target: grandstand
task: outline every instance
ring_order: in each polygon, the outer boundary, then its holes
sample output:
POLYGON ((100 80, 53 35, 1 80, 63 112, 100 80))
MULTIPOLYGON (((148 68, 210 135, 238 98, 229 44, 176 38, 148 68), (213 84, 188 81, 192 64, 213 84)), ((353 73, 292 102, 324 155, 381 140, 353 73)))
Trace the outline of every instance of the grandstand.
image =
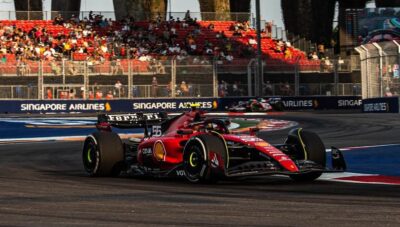
MULTIPOLYGON (((51 84, 50 88, 55 92, 51 97, 59 97, 55 89, 63 86, 63 90, 78 90, 97 83, 105 86, 103 93, 109 92, 116 78, 125 84, 127 92, 118 98, 133 97, 132 85, 143 86, 139 96, 149 97, 151 80, 149 75, 155 75, 163 87, 176 86, 182 81, 187 80, 203 92, 195 92, 197 96, 213 96, 217 95, 216 83, 224 80, 231 85, 240 83, 241 91, 234 94, 248 95, 249 81, 248 75, 251 59, 255 57, 256 42, 256 32, 247 21, 198 21, 188 16, 182 21, 172 20, 136 21, 129 17, 119 21, 112 21, 91 13, 89 17, 81 20, 75 17, 65 20, 59 15, 52 20, 0 20, 0 31, 1 41, 0 46, 2 62, 0 72, 4 79, 0 80, 2 93, 7 93, 0 98, 10 98, 15 91, 15 87, 8 91, 5 85, 36 86, 37 92, 42 93, 48 89, 42 84, 51 84), (113 75, 113 78, 100 78, 101 75, 113 75), (88 79, 88 75, 98 79, 88 79), (233 79, 231 74, 238 74, 233 79)), ((272 82, 278 91, 284 82, 291 83, 292 95, 296 94, 294 86, 296 76, 268 76, 268 73, 275 73, 324 72, 333 73, 334 62, 312 58, 302 51, 291 46, 289 42, 273 39, 266 32, 262 34, 261 45, 266 75, 264 82, 272 82)), ((89 98, 87 92, 75 98, 89 98)), ((163 92, 164 96, 175 95, 174 92, 163 92)), ((45 94, 37 94, 37 98, 45 98, 45 94)), ((323 84, 314 93, 321 93, 323 84)), ((282 95, 276 91, 271 95, 282 95)), ((331 78, 327 83, 334 83, 331 78)))

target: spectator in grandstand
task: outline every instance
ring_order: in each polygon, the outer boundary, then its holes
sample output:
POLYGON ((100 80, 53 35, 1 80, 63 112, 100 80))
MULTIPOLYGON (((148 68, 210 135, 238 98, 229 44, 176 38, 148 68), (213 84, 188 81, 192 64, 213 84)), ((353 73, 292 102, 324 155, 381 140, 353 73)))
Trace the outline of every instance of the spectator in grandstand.
POLYGON ((197 96, 196 95, 195 89, 193 85, 190 83, 187 84, 188 90, 188 96, 193 97, 197 96))
POLYGON ((309 52, 307 58, 310 60, 318 60, 318 56, 314 50, 313 52, 309 52))
POLYGON ((155 67, 157 75, 158 74, 164 74, 166 73, 165 68, 161 62, 162 61, 156 60, 155 67))
POLYGON ((193 57, 192 62, 193 65, 197 65, 200 64, 200 58, 198 56, 194 56, 196 57, 193 57))
POLYGON ((54 55, 55 51, 54 49, 49 47, 48 45, 45 49, 45 51, 43 53, 44 60, 46 60, 50 61, 54 60, 54 55))
POLYGON ((228 84, 223 80, 222 79, 218 86, 218 91, 219 97, 224 97, 228 96, 228 84))
POLYGON ((7 66, 5 66, 7 61, 7 59, 5 55, 4 54, 1 58, 0 65, 0 76, 2 76, 4 72, 4 71, 7 66))
POLYGON ((139 97, 140 95, 140 91, 138 86, 137 85, 133 85, 132 88, 132 93, 133 97, 139 97))
POLYGON ((224 32, 225 31, 219 31, 218 33, 217 31, 216 38, 218 39, 225 40, 227 38, 224 32))
POLYGON ((68 98, 71 99, 75 99, 76 97, 76 93, 75 89, 70 89, 68 94, 68 98))
POLYGON ((89 91, 88 96, 89 100, 93 100, 95 98, 94 93, 93 91, 89 91))
POLYGON ((78 72, 79 71, 75 68, 75 64, 71 61, 66 61, 67 74, 69 75, 73 75, 73 76, 77 74, 78 72))
POLYGON ((186 57, 187 59, 187 55, 186 51, 181 51, 181 52, 180 54, 176 56, 176 61, 177 59, 178 64, 184 64, 185 62, 186 57))
POLYGON ((158 87, 158 82, 156 77, 153 77, 151 87, 151 96, 153 97, 157 97, 158 87))
POLYGON ((283 83, 285 84, 281 83, 279 85, 280 92, 282 95, 286 95, 287 96, 292 94, 291 88, 289 83, 287 82, 283 83))
POLYGON ((273 95, 273 85, 269 82, 271 81, 267 81, 264 87, 264 95, 273 95))
POLYGON ((96 99, 102 99, 103 97, 103 93, 100 89, 96 91, 95 96, 96 99))
POLYGON ((46 99, 50 99, 49 100, 53 99, 53 93, 51 88, 48 88, 46 92, 46 99))
POLYGON ((17 76, 24 76, 30 73, 30 69, 28 64, 27 63, 24 59, 21 59, 17 61, 17 76))
POLYGON ((205 65, 209 65, 210 63, 210 62, 206 56, 203 56, 201 62, 200 60, 200 64, 205 65))
POLYGON ((52 73, 56 76, 61 75, 62 70, 60 66, 54 61, 51 61, 50 64, 51 69, 52 73))
POLYGON ((143 62, 147 62, 151 61, 152 57, 151 56, 146 54, 142 54, 138 59, 138 60, 143 62))
POLYGON ((189 88, 185 81, 182 81, 180 86, 181 96, 189 96, 189 88))
POLYGON ((90 56, 87 58, 87 62, 88 70, 90 73, 94 72, 95 61, 94 57, 90 56))
POLYGON ((113 57, 110 63, 110 70, 111 68, 110 72, 112 75, 116 75, 118 73, 117 60, 115 57, 113 57))
POLYGON ((323 66, 323 70, 327 72, 329 72, 333 69, 333 65, 329 58, 330 57, 326 57, 323 62, 324 63, 323 66))
POLYGON ((233 32, 233 36, 239 37, 243 37, 242 33, 238 30, 236 30, 233 32))
POLYGON ((253 38, 249 38, 248 43, 251 45, 257 45, 257 41, 253 38))
POLYGON ((5 54, 3 54, 1 58, 1 59, 0 63, 4 65, 5 64, 7 63, 7 58, 5 54))
POLYGON ((64 20, 61 14, 59 14, 54 18, 53 23, 55 25, 63 25, 64 21, 64 20))
POLYGON ((226 59, 228 63, 232 63, 232 62, 234 58, 231 54, 227 54, 225 57, 225 59, 226 59))
POLYGON ((94 20, 94 15, 93 11, 90 11, 89 14, 89 19, 92 23, 94 20))
POLYGON ((249 45, 245 46, 240 46, 238 52, 239 52, 239 56, 243 58, 247 58, 254 57, 255 55, 254 49, 249 45))
POLYGON ((214 52, 212 48, 210 47, 205 47, 205 52, 206 54, 211 56, 214 55, 214 52))
POLYGON ((287 47, 284 53, 286 61, 287 60, 291 60, 293 57, 292 51, 288 48, 287 47))
POLYGON ((165 89, 165 96, 170 97, 172 96, 172 92, 173 88, 172 81, 170 81, 167 85, 165 89))
POLYGON ((385 92, 384 96, 387 97, 392 97, 393 95, 393 94, 390 88, 388 87, 385 88, 385 92))
POLYGON ((320 59, 325 58, 325 48, 323 44, 319 44, 318 47, 318 58, 320 59))
POLYGON ((118 79, 114 86, 114 95, 118 97, 121 97, 122 93, 122 84, 118 79))
POLYGON ((187 10, 185 14, 184 20, 186 21, 191 20, 190 11, 191 10, 187 10))
POLYGON ((242 23, 242 25, 243 31, 247 32, 250 28, 250 23, 248 20, 242 23))
POLYGON ((112 91, 108 91, 106 97, 107 100, 110 100, 114 98, 112 91))

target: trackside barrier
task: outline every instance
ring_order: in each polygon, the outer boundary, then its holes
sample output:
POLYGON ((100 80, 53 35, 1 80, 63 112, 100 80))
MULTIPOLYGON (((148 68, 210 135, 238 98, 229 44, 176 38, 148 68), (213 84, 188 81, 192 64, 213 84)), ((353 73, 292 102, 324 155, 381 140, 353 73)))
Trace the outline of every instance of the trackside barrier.
POLYGON ((399 113, 399 97, 385 97, 381 98, 377 98, 363 99, 362 108, 362 112, 367 113, 399 113))
MULTIPOLYGON (((349 109, 360 110, 362 103, 361 96, 312 96, 308 97, 281 97, 281 101, 282 101, 286 110, 320 110, 329 109, 333 110, 337 109, 338 110, 349 109)), ((219 98, 219 107, 225 106, 224 107, 235 105, 234 104, 242 101, 246 101, 254 97, 244 97, 239 98, 219 98)), ((269 97, 265 97, 266 99, 269 97)), ((222 110, 222 108, 219 109, 222 110)))
MULTIPOLYGON (((179 112, 190 109, 191 104, 197 104, 200 109, 211 111, 224 111, 229 107, 236 104, 241 101, 246 101, 255 97, 242 97, 238 98, 200 98, 190 99, 186 98, 176 99, 132 99, 110 100, 11 100, 0 100, 0 113, 12 113, 16 114, 31 113, 89 113, 112 112, 155 112, 160 111, 175 112, 179 112)), ((350 109, 361 110, 361 96, 332 96, 330 97, 322 96, 320 97, 281 97, 286 110, 299 110, 350 109)))
POLYGON ((217 99, 208 98, 206 99, 152 99, 118 100, 46 100, 38 101, 34 100, 0 101, 0 113, 92 113, 115 112, 154 112, 158 111, 177 112, 184 110, 190 109, 191 104, 198 104, 200 109, 209 110, 213 110, 218 108, 217 99))

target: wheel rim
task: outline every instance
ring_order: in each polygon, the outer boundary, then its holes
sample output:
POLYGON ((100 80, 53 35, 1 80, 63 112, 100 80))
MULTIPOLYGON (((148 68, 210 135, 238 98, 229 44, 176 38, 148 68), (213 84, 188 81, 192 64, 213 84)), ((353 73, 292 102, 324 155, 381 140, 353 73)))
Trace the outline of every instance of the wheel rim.
POLYGON ((198 157, 197 153, 193 152, 190 154, 189 161, 190 166, 194 168, 195 167, 198 165, 198 157))
POLYGON ((90 173, 92 173, 96 167, 97 163, 97 149, 96 144, 92 141, 90 141, 85 145, 84 150, 82 156, 85 169, 90 173))
POLYGON ((90 147, 87 152, 87 161, 90 163, 92 163, 92 159, 91 157, 92 153, 91 155, 92 151, 92 150, 90 147))
POLYGON ((187 150, 189 151, 185 154, 184 161, 184 166, 186 177, 190 180, 194 181, 199 180, 201 176, 201 172, 204 165, 204 160, 203 153, 202 149, 195 145, 193 145, 187 150))

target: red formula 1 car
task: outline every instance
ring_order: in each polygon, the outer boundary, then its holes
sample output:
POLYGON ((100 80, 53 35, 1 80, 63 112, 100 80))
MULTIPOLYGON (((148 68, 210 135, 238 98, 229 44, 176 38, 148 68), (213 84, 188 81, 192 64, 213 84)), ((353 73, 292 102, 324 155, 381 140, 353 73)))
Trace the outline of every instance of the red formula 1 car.
POLYGON ((273 145, 255 135, 255 129, 250 129, 250 134, 231 134, 228 128, 229 119, 205 118, 203 111, 193 110, 170 119, 162 113, 107 114, 98 115, 97 127, 99 131, 88 136, 84 143, 82 157, 85 170, 90 176, 109 176, 122 174, 132 176, 175 177, 182 177, 192 182, 215 182, 221 179, 250 176, 280 174, 287 175, 298 181, 312 181, 319 177, 323 172, 332 171, 344 171, 346 167, 343 156, 338 149, 332 149, 332 169, 326 169, 326 162, 325 147, 317 134, 300 129, 291 130, 284 144, 273 145), (130 139, 123 142, 118 135, 111 131, 112 127, 125 128, 144 127, 144 137, 140 139, 130 139))

